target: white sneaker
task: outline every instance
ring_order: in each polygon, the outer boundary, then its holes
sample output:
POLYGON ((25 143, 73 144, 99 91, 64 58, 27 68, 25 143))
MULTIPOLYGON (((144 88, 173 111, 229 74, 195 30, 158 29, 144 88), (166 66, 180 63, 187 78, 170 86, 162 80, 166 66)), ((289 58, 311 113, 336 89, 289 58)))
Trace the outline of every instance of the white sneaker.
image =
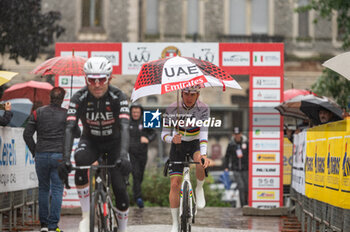
POLYGON ((206 203, 204 193, 203 187, 196 187, 196 199, 197 207, 200 209, 204 208, 206 203))
POLYGON ((90 230, 89 225, 90 227, 89 220, 89 212, 83 212, 82 215, 82 219, 79 224, 79 228, 78 232, 89 232, 90 230))

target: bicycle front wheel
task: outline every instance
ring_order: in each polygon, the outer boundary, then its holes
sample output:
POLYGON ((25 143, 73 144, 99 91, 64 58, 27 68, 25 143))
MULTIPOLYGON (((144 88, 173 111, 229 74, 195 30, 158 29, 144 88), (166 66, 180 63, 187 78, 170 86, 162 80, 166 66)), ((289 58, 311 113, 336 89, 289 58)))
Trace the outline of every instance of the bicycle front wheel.
POLYGON ((90 210, 90 232, 94 232, 95 230, 95 226, 97 227, 97 231, 100 232, 105 232, 106 230, 106 218, 104 215, 104 203, 100 194, 93 193, 92 197, 91 195, 90 210))
POLYGON ((190 200, 189 191, 189 187, 187 182, 185 182, 183 188, 183 197, 182 206, 181 225, 181 232, 189 232, 191 231, 190 216, 190 200))
POLYGON ((113 206, 112 200, 110 196, 111 195, 107 195, 106 199, 107 207, 106 225, 108 231, 115 232, 117 232, 118 231, 118 227, 117 216, 115 208, 113 206))

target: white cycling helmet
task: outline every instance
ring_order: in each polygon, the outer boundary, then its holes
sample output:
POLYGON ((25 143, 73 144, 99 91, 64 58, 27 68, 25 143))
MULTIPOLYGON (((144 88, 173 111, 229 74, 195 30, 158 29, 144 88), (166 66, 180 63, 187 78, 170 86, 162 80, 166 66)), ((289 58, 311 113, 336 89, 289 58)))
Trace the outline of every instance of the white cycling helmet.
POLYGON ((111 63, 107 58, 103 57, 91 57, 85 62, 84 67, 84 71, 86 75, 87 78, 107 78, 107 81, 110 77, 113 69, 113 67, 111 63))
POLYGON ((193 86, 187 87, 183 89, 181 89, 182 92, 191 93, 199 93, 201 88, 201 86, 199 85, 195 85, 193 86))

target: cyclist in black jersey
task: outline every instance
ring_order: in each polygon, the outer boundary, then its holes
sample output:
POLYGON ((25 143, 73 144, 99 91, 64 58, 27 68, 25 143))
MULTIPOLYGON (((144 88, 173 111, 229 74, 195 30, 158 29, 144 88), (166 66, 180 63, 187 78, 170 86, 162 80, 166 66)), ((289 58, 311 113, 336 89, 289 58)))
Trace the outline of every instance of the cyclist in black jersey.
MULTIPOLYGON (((107 160, 108 164, 113 164, 120 159, 120 167, 111 170, 112 184, 113 191, 116 198, 116 206, 118 214, 118 231, 126 231, 129 204, 129 200, 126 188, 125 177, 129 175, 131 168, 128 152, 129 140, 129 111, 127 98, 123 92, 117 88, 110 85, 110 79, 112 71, 112 63, 103 57, 93 57, 88 59, 84 66, 84 71, 86 75, 86 86, 73 95, 69 104, 66 126, 64 144, 64 161, 59 168, 60 177, 68 184, 68 174, 71 170, 72 165, 70 159, 73 142, 73 130, 80 118, 83 126, 82 134, 77 148, 74 155, 76 166, 90 165, 96 161, 101 154, 108 153, 107 160)), ((75 183, 80 200, 82 209, 82 220, 79 225, 79 231, 84 232, 89 231, 89 210, 90 206, 89 193, 89 184, 87 170, 77 170, 75 176, 75 183)))

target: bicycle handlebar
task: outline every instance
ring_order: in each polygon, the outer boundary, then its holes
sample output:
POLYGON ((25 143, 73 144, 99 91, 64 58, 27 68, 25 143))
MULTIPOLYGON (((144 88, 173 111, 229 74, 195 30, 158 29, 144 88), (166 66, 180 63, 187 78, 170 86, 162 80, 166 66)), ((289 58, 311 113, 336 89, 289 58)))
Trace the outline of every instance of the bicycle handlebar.
POLYGON ((76 166, 72 167, 72 170, 83 170, 92 168, 93 169, 98 170, 96 169, 108 168, 112 168, 119 167, 121 164, 121 160, 118 160, 114 163, 116 164, 110 165, 94 165, 80 166, 76 166))
MULTIPOLYGON (((96 170, 104 168, 111 168, 120 167, 121 163, 121 160, 119 159, 112 165, 95 165, 79 166, 72 166, 71 170, 80 170, 91 169, 96 170)), ((68 182, 66 183, 64 183, 67 190, 71 188, 68 182)), ((128 182, 126 179, 126 183, 128 186, 128 182)))
MULTIPOLYGON (((200 164, 200 162, 188 161, 170 161, 169 158, 165 164, 163 171, 163 175, 166 176, 167 176, 168 172, 168 169, 170 165, 175 164, 185 165, 194 164, 200 164)), ((208 172, 207 168, 204 169, 205 175, 207 178, 208 176, 208 172)), ((204 160, 205 159, 201 158, 201 163, 204 164, 204 160)))

